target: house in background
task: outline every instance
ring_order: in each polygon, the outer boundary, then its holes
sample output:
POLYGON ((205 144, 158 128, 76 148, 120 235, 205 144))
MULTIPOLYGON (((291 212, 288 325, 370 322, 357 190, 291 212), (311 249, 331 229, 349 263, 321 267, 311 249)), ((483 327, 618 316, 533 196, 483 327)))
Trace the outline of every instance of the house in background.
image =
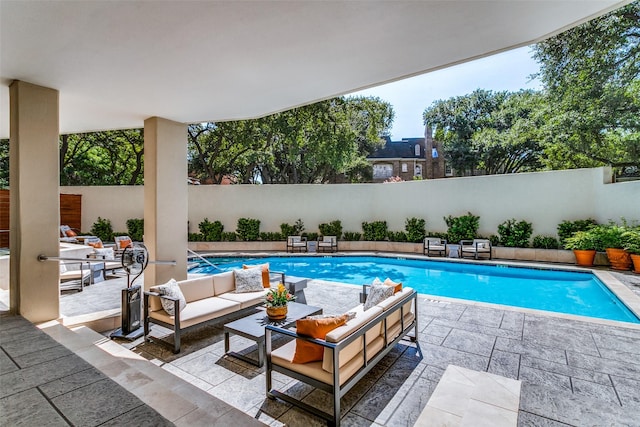
POLYGON ((424 138, 404 138, 399 141, 392 141, 390 137, 385 137, 385 145, 370 155, 367 159, 371 164, 373 169, 373 182, 383 182, 392 177, 399 177, 403 180, 408 181, 416 179, 428 179, 441 178, 452 175, 451 171, 447 174, 446 167, 441 144, 433 140, 431 127, 426 126, 424 138))

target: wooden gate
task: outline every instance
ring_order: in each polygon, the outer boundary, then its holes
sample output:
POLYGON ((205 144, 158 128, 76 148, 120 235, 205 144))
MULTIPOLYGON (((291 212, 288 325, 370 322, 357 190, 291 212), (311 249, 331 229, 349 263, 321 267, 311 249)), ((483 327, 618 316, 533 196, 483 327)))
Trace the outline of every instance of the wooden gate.
MULTIPOLYGON (((81 219, 82 209, 82 195, 74 194, 60 194, 60 225, 68 225, 72 228, 80 230, 82 225, 81 219)), ((9 206, 10 195, 9 190, 3 189, 0 192, 0 248, 9 248, 9 230, 10 224, 9 220, 10 204, 9 206)))

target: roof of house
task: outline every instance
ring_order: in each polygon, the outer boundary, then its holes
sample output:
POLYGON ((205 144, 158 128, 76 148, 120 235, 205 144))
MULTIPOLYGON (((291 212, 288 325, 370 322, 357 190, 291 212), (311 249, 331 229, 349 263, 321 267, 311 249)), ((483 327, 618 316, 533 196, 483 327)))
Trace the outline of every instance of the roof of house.
POLYGON ((386 136, 385 139, 385 145, 368 156, 368 158, 375 159, 398 158, 425 158, 424 145, 425 138, 404 138, 399 141, 391 141, 390 137, 386 136), (415 145, 420 144, 420 156, 415 156, 415 145))

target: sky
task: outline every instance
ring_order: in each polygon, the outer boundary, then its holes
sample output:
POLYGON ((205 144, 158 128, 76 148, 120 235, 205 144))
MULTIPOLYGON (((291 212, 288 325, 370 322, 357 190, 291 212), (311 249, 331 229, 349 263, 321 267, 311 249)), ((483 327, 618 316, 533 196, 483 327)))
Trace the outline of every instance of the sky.
POLYGON ((423 111, 435 101, 468 94, 479 88, 496 91, 506 90, 514 92, 523 89, 540 89, 542 84, 537 80, 531 81, 530 75, 539 71, 538 65, 532 58, 531 47, 523 47, 445 69, 436 71, 400 81, 357 92, 350 94, 356 96, 376 96, 392 104, 395 114, 391 136, 392 140, 424 136, 423 111))

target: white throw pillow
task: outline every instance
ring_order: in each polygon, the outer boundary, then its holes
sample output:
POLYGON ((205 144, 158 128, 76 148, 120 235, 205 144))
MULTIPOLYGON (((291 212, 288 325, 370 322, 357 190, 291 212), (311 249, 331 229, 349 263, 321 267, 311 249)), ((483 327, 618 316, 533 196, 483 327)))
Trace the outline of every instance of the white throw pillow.
POLYGON ((234 270, 235 282, 235 293, 243 293, 260 291, 264 291, 262 276, 262 269, 256 268, 252 268, 248 269, 238 269, 234 270))
POLYGON ((105 260, 114 260, 115 258, 114 252, 112 248, 96 248, 98 249, 94 249, 94 253, 100 258, 101 258, 105 260))
POLYGON ((370 289, 366 300, 364 304, 364 309, 365 311, 374 306, 378 304, 387 298, 393 296, 394 288, 389 286, 383 285, 373 285, 370 289))
MULTIPOLYGON (((179 285, 175 279, 171 279, 165 284, 157 286, 154 288, 159 294, 172 297, 179 299, 179 310, 182 311, 186 306, 186 300, 181 290, 179 285)), ((171 316, 175 316, 174 305, 174 301, 161 298, 161 303, 164 310, 171 316)))

